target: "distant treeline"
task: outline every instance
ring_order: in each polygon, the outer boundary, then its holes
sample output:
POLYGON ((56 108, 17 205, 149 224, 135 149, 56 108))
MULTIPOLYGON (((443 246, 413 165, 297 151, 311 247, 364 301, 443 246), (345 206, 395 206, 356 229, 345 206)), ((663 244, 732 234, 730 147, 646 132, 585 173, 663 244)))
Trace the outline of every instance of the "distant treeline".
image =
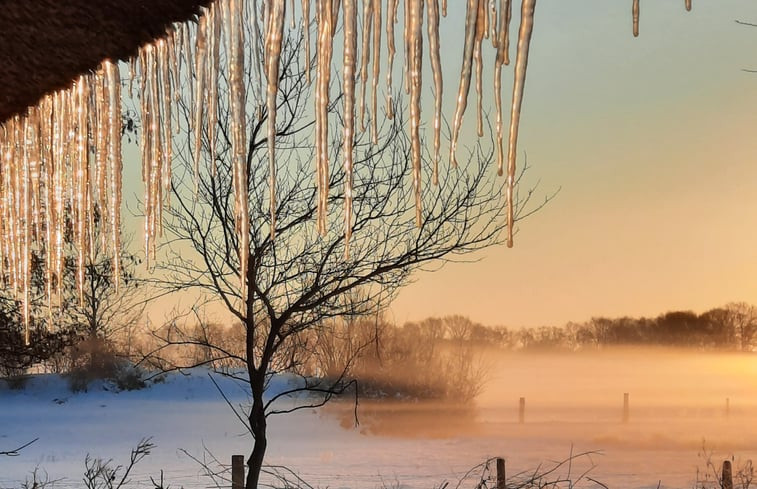
MULTIPOLYGON (((533 328, 513 328, 485 326, 458 316, 453 322, 459 325, 463 322, 466 337, 473 343, 516 350, 561 349, 575 350, 607 346, 630 345, 684 347, 688 348, 745 351, 753 351, 757 337, 757 307, 744 303, 731 303, 723 307, 715 308, 700 314, 689 311, 670 311, 653 318, 642 318, 624 317, 616 318, 596 317, 581 323, 572 322, 562 326, 545 326, 533 328)), ((413 327, 423 328, 425 323, 439 321, 435 318, 431 318, 415 323, 413 327)))

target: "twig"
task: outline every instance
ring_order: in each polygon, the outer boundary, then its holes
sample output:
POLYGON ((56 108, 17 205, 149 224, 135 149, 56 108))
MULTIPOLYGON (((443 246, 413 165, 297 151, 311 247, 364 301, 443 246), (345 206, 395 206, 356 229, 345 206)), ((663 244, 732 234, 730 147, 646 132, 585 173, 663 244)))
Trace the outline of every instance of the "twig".
POLYGON ((19 447, 12 450, 6 451, 0 451, 0 456, 18 456, 20 451, 34 443, 40 439, 36 438, 19 447))

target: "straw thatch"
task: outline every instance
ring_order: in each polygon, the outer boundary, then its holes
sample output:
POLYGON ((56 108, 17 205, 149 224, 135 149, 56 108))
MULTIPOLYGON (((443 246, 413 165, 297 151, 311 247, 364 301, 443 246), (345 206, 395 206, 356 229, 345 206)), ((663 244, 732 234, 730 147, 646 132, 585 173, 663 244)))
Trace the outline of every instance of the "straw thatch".
POLYGON ((174 22, 189 20, 197 15, 199 7, 209 4, 210 0, 0 0, 0 122, 36 104, 43 95, 68 86, 80 75, 95 68, 105 59, 125 59, 137 53, 138 47, 165 35, 167 27, 174 22))

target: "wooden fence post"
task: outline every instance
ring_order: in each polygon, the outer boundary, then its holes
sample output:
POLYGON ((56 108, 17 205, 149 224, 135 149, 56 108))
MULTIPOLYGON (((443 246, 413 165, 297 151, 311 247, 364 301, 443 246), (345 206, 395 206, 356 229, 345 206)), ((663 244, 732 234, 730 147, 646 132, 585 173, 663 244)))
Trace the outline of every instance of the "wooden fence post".
POLYGON ((627 423, 629 421, 630 415, 629 397, 629 393, 624 393, 623 409, 622 420, 623 423, 627 423))
POLYGON ((722 471, 722 489, 733 489, 732 470, 732 466, 730 461, 727 460, 723 462, 722 471))
POLYGON ((506 482, 505 461, 503 458, 497 458, 496 461, 497 480, 497 484, 496 489, 506 489, 506 482))
POLYGON ((244 489, 245 470, 244 467, 244 455, 232 455, 232 489, 244 489))
POLYGON ((526 401, 525 397, 520 397, 519 402, 519 423, 522 424, 525 422, 525 405, 526 401))

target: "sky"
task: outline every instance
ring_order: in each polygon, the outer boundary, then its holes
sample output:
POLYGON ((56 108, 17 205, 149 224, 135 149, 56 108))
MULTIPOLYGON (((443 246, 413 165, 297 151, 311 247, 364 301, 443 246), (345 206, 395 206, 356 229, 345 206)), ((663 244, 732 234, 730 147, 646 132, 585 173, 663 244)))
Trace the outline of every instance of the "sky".
MULTIPOLYGON (((439 271, 417 273, 390 308, 388 317, 398 323, 458 313, 485 324, 511 327, 557 325, 598 316, 654 316, 669 310, 703 311, 733 301, 757 302, 757 145, 757 75, 742 70, 757 67, 757 28, 738 25, 735 20, 757 22, 757 3, 747 0, 694 0, 693 11, 685 12, 683 0, 641 2, 640 37, 632 37, 631 1, 581 0, 538 0, 520 131, 518 165, 528 156, 529 169, 523 185, 539 184, 537 195, 559 194, 543 209, 518 225, 514 248, 493 247, 465 258, 475 263, 449 263, 439 271)), ((453 0, 441 27, 445 88, 444 111, 448 121, 452 116, 462 54, 464 2, 453 0)), ((485 49, 484 108, 494 120, 491 77, 493 49, 485 49)), ((474 143, 475 95, 472 91, 460 146, 474 143)), ((433 116, 430 73, 424 73, 423 115, 428 126, 433 116)), ((513 67, 503 69, 503 101, 508 115, 513 67)), ((139 181, 138 164, 134 166, 125 181, 139 181)), ((514 2, 513 31, 519 24, 519 2, 514 2)), ((136 197, 126 189, 126 199, 133 210, 136 197)), ((401 55, 395 62, 396 70, 402 63, 401 55)), ((126 148, 136 158, 136 147, 126 148)))
MULTIPOLYGON (((641 2, 640 37, 632 38, 631 2, 540 0, 537 5, 519 143, 519 163, 527 152, 531 184, 537 181, 544 196, 559 188, 558 196, 541 211, 519 224, 514 248, 497 247, 475 254, 476 263, 450 264, 438 272, 417 274, 415 282, 400 293, 391 310, 391 317, 399 323, 433 315, 464 314, 483 324, 517 326, 560 325, 597 316, 654 316, 665 311, 681 309, 699 312, 733 301, 757 302, 757 136, 757 76, 741 70, 757 67, 757 29, 738 25, 735 20, 757 22, 757 3, 744 0, 695 0, 692 12, 685 12, 683 1, 641 2)), ((455 40, 455 23, 447 19, 443 40, 455 40)), ((449 61, 445 80, 453 80, 459 63, 449 61)), ((462 2, 451 2, 459 11, 451 15, 463 15, 462 2)), ((475 124, 474 112, 468 112, 465 124, 475 124)), ((504 84, 504 99, 509 101, 509 83, 504 84)), ((505 81, 513 78, 511 69, 502 74, 505 81)))

